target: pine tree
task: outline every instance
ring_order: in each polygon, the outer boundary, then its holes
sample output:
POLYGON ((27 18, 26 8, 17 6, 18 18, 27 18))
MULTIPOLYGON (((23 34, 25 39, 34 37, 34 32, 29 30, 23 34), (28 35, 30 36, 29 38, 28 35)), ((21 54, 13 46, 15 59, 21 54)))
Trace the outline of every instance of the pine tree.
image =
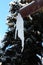
MULTIPOLYGON (((1 49, 5 52, 4 56, 6 56, 6 59, 3 63, 2 61, 2 65, 7 65, 5 64, 9 65, 7 64, 13 65, 11 64, 15 65, 13 64, 18 65, 41 65, 41 61, 39 57, 37 55, 43 56, 42 55, 43 49, 42 51, 43 46, 42 48, 43 36, 42 37, 43 34, 43 22, 42 24, 43 18, 43 13, 37 12, 35 14, 31 15, 33 19, 31 20, 30 21, 29 17, 27 17, 23 19, 24 21, 24 39, 25 37, 24 44, 24 49, 22 53, 21 52, 21 47, 22 49, 21 43, 22 45, 21 40, 18 36, 18 31, 16 37, 16 40, 15 37, 16 21, 17 21, 16 17, 18 14, 18 10, 23 6, 19 5, 19 3, 15 2, 11 2, 10 5, 11 7, 9 12, 11 13, 11 16, 8 16, 7 20, 9 21, 7 23, 8 27, 8 31, 6 33, 4 40, 2 41, 4 44, 3 48, 1 49), (7 48, 8 46, 12 48, 7 48)), ((21 3, 25 3, 23 2, 22 2, 21 3)), ((20 20, 20 22, 21 22, 21 21, 20 20)))

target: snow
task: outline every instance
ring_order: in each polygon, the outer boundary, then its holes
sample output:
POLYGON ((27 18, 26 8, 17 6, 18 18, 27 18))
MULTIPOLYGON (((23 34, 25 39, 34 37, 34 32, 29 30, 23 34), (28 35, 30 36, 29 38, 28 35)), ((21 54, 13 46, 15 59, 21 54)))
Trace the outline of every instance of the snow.
POLYGON ((32 1, 32 2, 28 4, 26 3, 28 5, 26 5, 23 7, 19 9, 21 10, 26 7, 34 3, 36 1, 32 1))

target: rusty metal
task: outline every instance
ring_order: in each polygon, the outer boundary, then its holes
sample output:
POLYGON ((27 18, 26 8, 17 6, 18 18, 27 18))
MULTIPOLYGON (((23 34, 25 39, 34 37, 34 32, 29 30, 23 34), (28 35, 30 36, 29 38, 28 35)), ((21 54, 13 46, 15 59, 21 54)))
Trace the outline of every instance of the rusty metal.
POLYGON ((27 5, 23 7, 19 10, 19 12, 23 18, 29 15, 30 14, 32 14, 39 10, 42 6, 43 8, 43 0, 37 0, 33 1, 27 5))

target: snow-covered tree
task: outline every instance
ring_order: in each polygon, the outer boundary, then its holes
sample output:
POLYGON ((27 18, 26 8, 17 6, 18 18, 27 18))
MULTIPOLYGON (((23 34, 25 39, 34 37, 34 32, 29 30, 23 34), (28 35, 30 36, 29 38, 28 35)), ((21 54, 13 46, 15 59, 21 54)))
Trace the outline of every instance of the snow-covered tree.
MULTIPOLYGON (((2 65, 7 65, 5 64, 9 65, 7 64, 13 65, 11 64, 16 65, 41 65, 41 59, 38 57, 39 55, 42 56, 43 50, 42 51, 43 46, 42 48, 43 36, 43 13, 38 11, 38 12, 35 13, 30 16, 30 15, 24 18, 23 17, 24 27, 24 47, 22 52, 21 53, 22 45, 22 41, 18 34, 18 30, 17 29, 16 39, 15 37, 16 27, 18 26, 16 26, 18 13, 19 13, 18 10, 24 6, 22 6, 24 3, 25 2, 21 0, 22 1, 18 2, 13 1, 15 2, 10 2, 9 6, 10 4, 10 10, 9 11, 11 15, 7 17, 7 23, 6 23, 8 26, 8 30, 5 35, 5 37, 2 42, 4 43, 4 45, 2 49, 4 52, 3 58, 4 57, 6 57, 6 59, 3 63, 2 61, 2 65), (33 18, 30 18, 31 17, 33 18)), ((23 22, 21 20, 18 22, 23 22)), ((17 24, 17 25, 21 25, 19 24, 17 24)))

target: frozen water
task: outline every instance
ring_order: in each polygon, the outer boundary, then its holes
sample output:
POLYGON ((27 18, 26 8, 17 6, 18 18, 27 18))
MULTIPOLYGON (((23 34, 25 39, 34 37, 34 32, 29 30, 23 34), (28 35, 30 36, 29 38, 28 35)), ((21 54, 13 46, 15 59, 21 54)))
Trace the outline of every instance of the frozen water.
MULTIPOLYGON (((18 16, 17 15, 16 32, 15 32, 16 34, 15 35, 17 34, 17 31, 18 31, 18 36, 19 36, 19 38, 22 40, 22 52, 24 47, 24 22, 20 14, 18 14, 18 16)), ((16 36, 15 36, 16 37, 16 36)))

